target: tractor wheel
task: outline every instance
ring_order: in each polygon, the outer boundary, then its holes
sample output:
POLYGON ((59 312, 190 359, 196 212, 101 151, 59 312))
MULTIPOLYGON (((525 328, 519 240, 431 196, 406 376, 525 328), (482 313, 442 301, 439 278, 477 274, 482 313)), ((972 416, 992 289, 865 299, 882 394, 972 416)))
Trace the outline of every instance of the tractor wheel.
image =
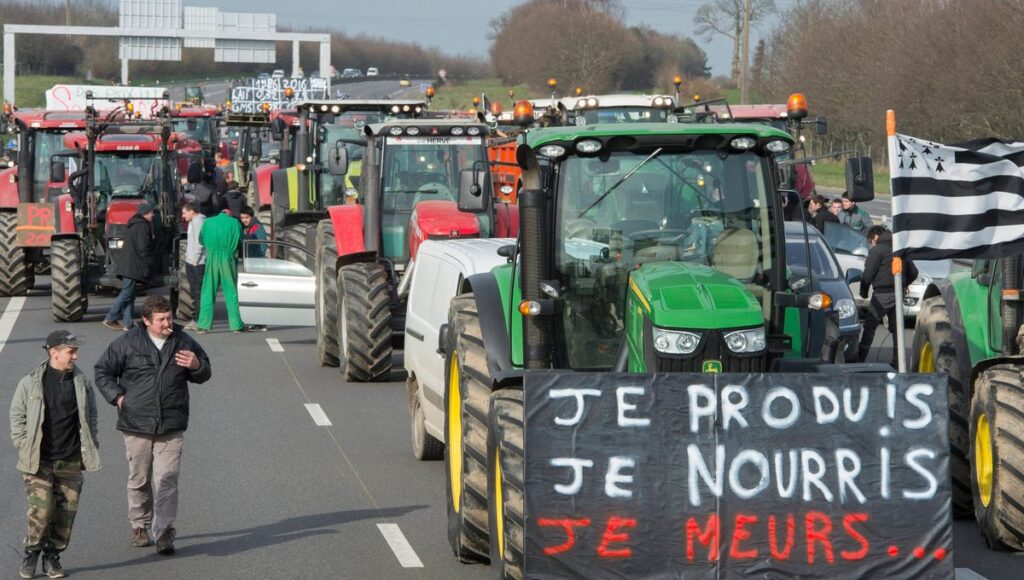
POLYGON ((458 559, 464 562, 487 562, 490 557, 487 496, 487 417, 490 394, 486 356, 476 303, 473 294, 463 294, 452 299, 448 319, 450 323, 446 362, 445 423, 446 445, 446 487, 449 541, 458 559))
POLYGON ((380 382, 389 380, 392 365, 392 333, 390 321, 391 316, 389 301, 390 296, 388 274, 383 266, 375 263, 354 263, 341 268, 338 274, 338 311, 337 337, 339 344, 339 364, 344 380, 352 382, 380 382))
POLYGON ((964 391, 947 308, 941 296, 934 296, 923 301, 914 332, 911 368, 914 372, 925 373, 944 372, 948 374, 950 461, 950 469, 952 477, 952 495, 953 517, 958 518, 969 518, 973 513, 971 489, 971 478, 968 454, 970 443, 968 421, 970 400, 964 391))
POLYGON ((338 327, 337 316, 338 287, 336 262, 337 254, 333 223, 328 219, 318 223, 316 234, 316 254, 315 263, 316 283, 315 300, 316 340, 318 361, 321 366, 335 367, 339 365, 339 353, 338 338, 335 333, 338 327))
POLYGON ((0 296, 16 296, 25 295, 31 286, 30 276, 25 249, 17 246, 17 214, 10 212, 0 212, 0 296))
POLYGON ((490 404, 488 440, 488 500, 490 531, 490 548, 493 577, 503 580, 523 580, 525 514, 524 509, 524 420, 523 391, 517 387, 497 391, 491 395, 490 404))
POLYGON ((61 238, 53 240, 51 244, 52 302, 52 313, 55 320, 59 322, 72 322, 81 320, 87 309, 87 299, 83 287, 82 280, 84 264, 81 241, 77 238, 61 238))
MULTIPOLYGON (((176 303, 174 306, 175 315, 179 320, 192 321, 196 311, 196 298, 202 289, 193 289, 187 274, 185 257, 186 253, 187 240, 183 239, 178 241, 178 266, 177 271, 178 285, 178 289, 172 289, 172 297, 176 295, 176 303)), ((174 297, 171 302, 175 302, 174 297)))
POLYGON ((972 486, 976 518, 990 547, 994 549, 1024 550, 1024 388, 1019 367, 1007 364, 990 367, 982 372, 975 383, 971 412, 970 434, 973 445, 971 452, 972 486))
MULTIPOLYGON (((301 248, 310 248, 313 241, 313 237, 315 233, 315 224, 299 223, 283 228, 277 239, 282 241, 291 243, 301 248)), ((313 272, 315 267, 313 260, 310 256, 303 252, 289 248, 285 248, 285 259, 292 262, 300 264, 313 272)))
POLYGON ((414 457, 419 460, 430 461, 441 459, 444 454, 444 444, 433 436, 426 430, 424 413, 418 393, 414 391, 410 400, 412 444, 414 457))

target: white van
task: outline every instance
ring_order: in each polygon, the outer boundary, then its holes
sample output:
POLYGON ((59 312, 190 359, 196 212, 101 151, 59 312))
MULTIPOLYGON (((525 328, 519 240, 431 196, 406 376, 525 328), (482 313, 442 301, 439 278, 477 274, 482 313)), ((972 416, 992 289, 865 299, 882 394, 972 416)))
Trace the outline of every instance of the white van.
POLYGON ((379 74, 379 70, 375 67, 369 67, 366 72, 366 76, 369 77, 374 76, 378 76, 379 74))

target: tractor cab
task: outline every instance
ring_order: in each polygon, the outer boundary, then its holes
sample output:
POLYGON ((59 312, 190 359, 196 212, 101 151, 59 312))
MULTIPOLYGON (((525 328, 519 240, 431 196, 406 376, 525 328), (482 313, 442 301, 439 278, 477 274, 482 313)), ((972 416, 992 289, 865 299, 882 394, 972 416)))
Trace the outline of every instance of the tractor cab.
MULTIPOLYGON (((398 264, 404 265, 420 241, 434 235, 449 237, 490 237, 492 230, 489 205, 481 210, 479 216, 459 211, 456 205, 462 172, 485 172, 489 162, 486 145, 487 125, 469 120, 439 119, 435 120, 398 120, 364 127, 369 150, 372 146, 376 165, 379 169, 380 183, 378 189, 364 189, 368 197, 377 197, 381 216, 382 254, 398 264)), ((489 203, 492 194, 488 191, 481 195, 489 203)))
POLYGON ((188 103, 177 103, 171 113, 171 127, 173 132, 194 141, 198 145, 191 148, 197 153, 201 152, 204 157, 211 158, 219 146, 217 117, 221 114, 217 107, 210 105, 203 105, 188 103))
POLYGON ((50 189, 61 188, 67 178, 55 182, 51 182, 49 167, 51 156, 66 149, 64 141, 67 133, 85 130, 85 114, 81 111, 18 111, 11 114, 17 132, 19 141, 17 165, 4 171, 0 176, 0 192, 6 192, 5 199, 9 197, 13 203, 44 203, 49 201, 50 189))
POLYGON ((561 99, 560 106, 566 109, 568 123, 580 126, 602 123, 629 123, 666 122, 674 105, 673 97, 666 95, 645 95, 612 94, 608 95, 595 95, 561 99))
POLYGON ((700 371, 709 359, 723 371, 749 372, 769 369, 769 336, 779 329, 773 315, 772 289, 785 288, 784 238, 780 235, 781 213, 773 179, 774 155, 790 149, 793 140, 785 132, 749 126, 691 127, 668 124, 631 124, 629 128, 597 124, 586 129, 558 128, 527 135, 525 146, 540 161, 535 174, 555 195, 548 222, 549 257, 562 305, 555 324, 559 347, 554 348, 560 368, 608 370, 614 366, 620 350, 628 346, 628 371, 700 371))

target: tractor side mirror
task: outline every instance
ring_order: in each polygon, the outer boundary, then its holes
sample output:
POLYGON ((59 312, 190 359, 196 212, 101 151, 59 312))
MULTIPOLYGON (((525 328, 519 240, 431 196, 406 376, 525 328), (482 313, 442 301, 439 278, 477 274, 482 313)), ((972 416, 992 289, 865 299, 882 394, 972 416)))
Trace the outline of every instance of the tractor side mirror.
POLYGON ((277 118, 270 124, 270 128, 271 138, 276 142, 282 141, 284 138, 284 134, 286 129, 285 122, 281 118, 277 118))
POLYGON ((66 167, 64 161, 51 161, 49 181, 55 183, 59 183, 64 181, 66 177, 66 167))
POLYGON ((349 165, 347 149, 343 146, 338 146, 330 149, 328 155, 328 170, 331 175, 338 176, 344 176, 348 171, 348 165, 349 165))
POLYGON ((828 131, 828 125, 827 118, 823 116, 818 116, 815 121, 815 131, 817 135, 826 135, 828 131))
POLYGON ((861 269, 855 268, 851 268, 846 271, 845 277, 847 285, 850 285, 855 283, 861 281, 863 272, 861 269))
POLYGON ((262 140, 258 136, 254 135, 250 135, 249 142, 249 150, 248 154, 250 157, 261 158, 262 156, 262 140))
POLYGON ((459 211, 475 213, 482 213, 487 211, 488 203, 485 187, 489 176, 489 172, 483 171, 478 171, 470 168, 460 170, 458 205, 459 211))
POLYGON ((850 199, 855 202, 864 202, 874 200, 874 194, 872 160, 868 157, 856 157, 847 160, 846 169, 846 187, 850 199))

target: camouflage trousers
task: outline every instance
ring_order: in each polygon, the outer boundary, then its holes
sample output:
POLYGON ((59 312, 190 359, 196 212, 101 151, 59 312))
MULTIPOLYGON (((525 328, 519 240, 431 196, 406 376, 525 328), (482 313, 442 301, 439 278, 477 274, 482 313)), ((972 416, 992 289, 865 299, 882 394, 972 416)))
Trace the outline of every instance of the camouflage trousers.
POLYGON ((24 541, 25 549, 29 551, 37 551, 60 552, 67 548, 71 536, 74 520, 76 516, 83 479, 81 458, 77 456, 68 459, 51 461, 40 461, 38 473, 34 474, 23 474, 28 502, 27 519, 27 534, 24 541))

